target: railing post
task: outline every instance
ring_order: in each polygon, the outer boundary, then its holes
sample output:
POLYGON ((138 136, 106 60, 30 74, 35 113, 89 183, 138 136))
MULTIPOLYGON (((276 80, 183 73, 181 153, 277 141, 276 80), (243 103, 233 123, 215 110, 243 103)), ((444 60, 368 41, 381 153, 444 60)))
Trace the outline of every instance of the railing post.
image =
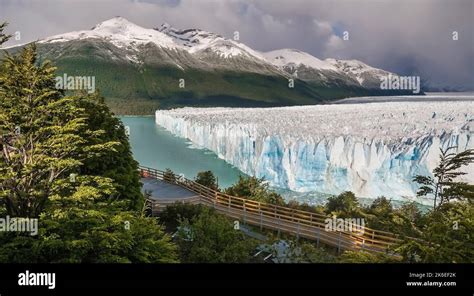
POLYGON ((320 234, 321 230, 318 226, 317 230, 318 228, 317 237, 317 247, 319 247, 320 239, 320 234))
POLYGON ((243 208, 244 214, 243 221, 245 225, 246 223, 246 203, 244 199, 243 204, 243 208))
POLYGON ((262 214, 261 204, 259 203, 260 219, 260 229, 262 232, 263 228, 263 220, 262 222, 263 218, 263 212, 262 214))
POLYGON ((338 245, 338 254, 340 254, 341 250, 341 240, 342 232, 339 232, 338 245))
MULTIPOLYGON (((278 238, 280 235, 281 223, 280 216, 280 214, 278 218, 276 218, 277 220, 278 230, 277 234, 278 232, 278 238)), ((276 210, 276 207, 275 208, 276 210)))
POLYGON ((300 234, 300 225, 298 221, 297 234, 297 240, 299 240, 300 234))

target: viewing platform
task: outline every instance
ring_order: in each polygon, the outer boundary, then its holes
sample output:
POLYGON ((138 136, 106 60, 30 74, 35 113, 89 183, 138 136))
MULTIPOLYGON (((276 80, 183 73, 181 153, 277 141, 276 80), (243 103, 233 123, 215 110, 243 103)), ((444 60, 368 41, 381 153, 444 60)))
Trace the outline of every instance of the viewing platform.
POLYGON ((159 179, 147 177, 142 177, 141 181, 143 184, 142 189, 142 193, 148 195, 148 199, 152 201, 152 212, 156 214, 157 213, 163 210, 167 206, 179 202, 195 204, 199 203, 200 197, 199 195, 185 188, 179 186, 159 179))
POLYGON ((394 255, 388 248, 401 241, 399 237, 392 233, 364 227, 361 235, 350 231, 334 231, 326 229, 328 216, 318 213, 300 210, 289 207, 260 202, 245 198, 230 195, 217 191, 175 174, 145 167, 140 167, 140 174, 143 185, 142 192, 148 195, 147 199, 151 204, 152 215, 158 214, 167 206, 179 202, 195 204, 202 204, 213 208, 218 212, 245 225, 252 225, 258 227, 262 230, 267 229, 290 234, 315 241, 317 245, 321 243, 336 247, 339 253, 344 250, 362 250, 373 253, 387 253, 394 255))

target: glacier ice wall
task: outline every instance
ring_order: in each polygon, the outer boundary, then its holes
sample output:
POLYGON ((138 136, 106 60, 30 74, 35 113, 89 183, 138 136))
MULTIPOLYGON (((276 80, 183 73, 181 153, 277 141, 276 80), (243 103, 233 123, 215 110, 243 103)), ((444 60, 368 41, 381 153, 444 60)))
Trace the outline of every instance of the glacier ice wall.
MULTIPOLYGON (((218 156, 247 174, 265 178, 271 185, 301 192, 315 191, 334 194, 350 190, 362 197, 373 197, 384 196, 396 199, 415 198, 417 187, 411 180, 416 174, 429 175, 438 162, 440 148, 456 146, 458 151, 474 148, 474 101, 460 102, 399 102, 341 105, 330 105, 270 108, 185 108, 156 112, 155 122, 177 136, 189 139, 196 146, 214 151, 218 156)), ((468 174, 463 177, 467 182, 474 182, 474 165, 465 169, 468 174)))

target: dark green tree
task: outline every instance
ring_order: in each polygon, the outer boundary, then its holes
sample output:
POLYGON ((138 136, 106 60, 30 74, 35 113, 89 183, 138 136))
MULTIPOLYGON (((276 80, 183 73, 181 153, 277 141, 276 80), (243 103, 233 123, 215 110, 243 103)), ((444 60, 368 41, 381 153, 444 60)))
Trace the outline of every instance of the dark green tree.
POLYGON ((114 180, 114 186, 117 191, 113 198, 127 202, 130 209, 135 210, 140 210, 143 202, 143 197, 140 190, 141 187, 139 174, 137 174, 138 164, 133 158, 130 145, 122 122, 111 112, 98 92, 85 96, 78 96, 74 103, 79 108, 84 110, 87 118, 85 122, 90 130, 102 130, 107 132, 98 135, 98 139, 88 138, 90 144, 105 143, 112 141, 116 143, 113 150, 108 153, 104 153, 93 159, 84 160, 79 174, 85 174, 100 175, 114 180))
POLYGON ((205 206, 198 204, 197 205, 185 203, 177 202, 177 203, 167 206, 163 211, 159 213, 158 217, 161 223, 162 223, 166 226, 168 230, 174 232, 181 222, 182 220, 186 219, 190 221, 191 220, 202 212, 205 206))
POLYGON ((0 173, 1 199, 9 215, 25 217, 36 217, 41 213, 45 206, 49 196, 54 194, 64 183, 60 180, 68 178, 70 174, 77 173, 83 161, 88 158, 92 158, 112 150, 117 142, 108 142, 86 147, 87 138, 92 140, 97 137, 97 132, 87 129, 85 112, 75 106, 73 97, 64 97, 61 91, 55 88, 54 73, 55 69, 47 62, 37 66, 36 50, 35 45, 27 46, 18 56, 8 56, 2 66, 3 72, 0 78, 0 129, 6 131, 0 141, 0 173))
POLYGON ((217 180, 215 176, 212 172, 213 171, 204 171, 198 173, 195 179, 195 182, 212 189, 215 190, 219 190, 218 183, 217 185, 217 180))
MULTIPOLYGON (((433 177, 419 176, 415 177, 415 181, 421 184, 418 196, 432 195, 434 202, 433 209, 419 219, 420 214, 412 210, 405 213, 413 212, 413 216, 410 224, 412 228, 411 233, 417 238, 414 239, 405 235, 403 241, 394 248, 397 253, 402 255, 405 261, 409 262, 452 263, 472 263, 474 256, 474 240, 472 236, 474 232, 474 208, 472 204, 474 185, 456 181, 457 177, 466 173, 457 170, 472 163, 474 159, 474 150, 467 150, 457 154, 449 152, 454 148, 451 147, 441 151, 440 163, 433 172, 433 177)), ((407 230, 404 234, 410 235, 407 230)))
POLYGON ((375 199, 370 206, 364 209, 365 217, 367 221, 367 226, 374 229, 388 231, 392 231, 393 229, 394 215, 394 211, 392 206, 391 201, 384 197, 380 197, 375 199))
POLYGON ((1 45, 6 42, 11 38, 11 35, 5 34, 4 31, 8 23, 5 22, 0 24, 0 45, 1 45))
POLYGON ((433 170, 433 177, 419 175, 415 176, 414 181, 420 185, 417 195, 421 197, 428 196, 433 196, 433 208, 435 209, 445 203, 455 199, 466 199, 470 201, 474 200, 474 185, 455 180, 459 177, 467 173, 458 170, 465 166, 466 166, 474 162, 474 149, 469 149, 457 154, 451 151, 458 147, 449 147, 445 149, 440 149, 440 164, 433 170))
POLYGON ((361 208, 359 203, 357 199, 353 193, 349 191, 341 193, 337 196, 329 197, 326 204, 326 213, 334 215, 338 217, 345 218, 351 218, 357 216, 361 216, 361 208))
POLYGON ((382 263, 400 263, 400 259, 397 257, 382 253, 371 253, 364 251, 345 251, 338 259, 338 263, 361 263, 365 264, 382 263))
POLYGON ((132 159, 128 143, 122 126, 109 111, 98 94, 91 95, 81 94, 67 96, 55 88, 54 68, 47 62, 38 65, 34 44, 26 47, 16 56, 7 56, 0 73, 0 127, 3 131, 0 140, 0 213, 20 217, 39 218, 39 232, 37 236, 22 233, 0 232, 0 262, 177 262, 176 247, 153 218, 145 218, 139 209, 143 209, 143 199, 140 192, 136 162, 132 159))
POLYGON ((267 182, 265 182, 263 178, 250 177, 244 176, 239 176, 238 182, 225 190, 225 194, 236 196, 253 200, 261 202, 279 205, 285 205, 285 201, 281 195, 269 189, 269 186, 267 182))
POLYGON ((287 248, 283 250, 283 254, 279 254, 281 251, 279 247, 275 248, 272 252, 275 258, 282 257, 276 260, 280 263, 336 263, 336 256, 332 254, 325 249, 324 248, 318 247, 311 243, 306 241, 300 241, 292 239, 285 239, 285 243, 287 248))
POLYGON ((433 210, 427 213, 423 226, 417 228, 418 239, 405 237, 402 243, 394 248, 397 253, 403 256, 404 261, 409 262, 436 263, 474 263, 474 240, 472 235, 474 232, 474 207, 466 201, 460 202, 452 202, 439 205, 436 210, 433 210))
POLYGON ((178 243, 181 261, 191 263, 245 263, 251 261, 257 245, 255 240, 247 237, 239 230, 234 229, 234 225, 229 219, 222 215, 218 214, 213 210, 208 208, 203 208, 201 213, 190 220, 185 218, 181 221, 178 233, 178 243))
POLYGON ((325 215, 325 207, 322 205, 311 205, 306 202, 301 203, 297 200, 291 200, 285 205, 290 208, 299 210, 304 211, 316 213, 321 215, 325 215))
POLYGON ((163 176, 163 177, 165 181, 173 183, 176 182, 176 176, 175 174, 171 169, 167 168, 164 173, 163 176))
POLYGON ((391 232, 405 236, 416 238, 421 236, 421 232, 420 230, 426 223, 426 219, 427 215, 424 215, 420 209, 419 205, 414 202, 404 204, 394 211, 394 213, 391 226, 381 230, 391 231, 391 232))

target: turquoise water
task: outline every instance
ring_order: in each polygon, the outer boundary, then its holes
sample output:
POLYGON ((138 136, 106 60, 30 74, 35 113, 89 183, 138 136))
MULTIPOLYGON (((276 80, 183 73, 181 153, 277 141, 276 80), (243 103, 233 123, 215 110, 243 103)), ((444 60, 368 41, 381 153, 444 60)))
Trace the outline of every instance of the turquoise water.
POLYGON ((218 158, 216 154, 208 150, 198 149, 191 148, 191 143, 184 139, 176 137, 164 129, 156 125, 154 121, 154 117, 120 117, 125 126, 129 128, 129 138, 134 157, 141 165, 163 170, 169 168, 176 173, 181 173, 190 179, 194 179, 197 173, 201 171, 211 170, 218 178, 219 185, 222 189, 228 187, 237 181, 239 175, 243 174, 241 171, 218 158))

